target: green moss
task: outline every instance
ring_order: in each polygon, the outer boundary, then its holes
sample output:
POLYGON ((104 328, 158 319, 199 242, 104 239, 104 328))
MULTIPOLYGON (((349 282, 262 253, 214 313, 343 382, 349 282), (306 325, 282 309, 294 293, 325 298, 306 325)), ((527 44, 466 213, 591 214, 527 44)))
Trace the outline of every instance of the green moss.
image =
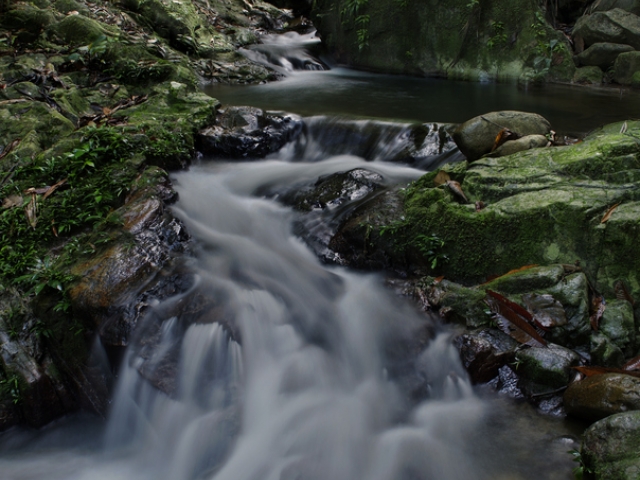
POLYGON ((71 15, 66 17, 51 28, 52 32, 60 37, 66 43, 72 45, 87 45, 96 40, 103 35, 108 36, 113 36, 117 35, 117 31, 111 27, 84 16, 82 15, 71 15))

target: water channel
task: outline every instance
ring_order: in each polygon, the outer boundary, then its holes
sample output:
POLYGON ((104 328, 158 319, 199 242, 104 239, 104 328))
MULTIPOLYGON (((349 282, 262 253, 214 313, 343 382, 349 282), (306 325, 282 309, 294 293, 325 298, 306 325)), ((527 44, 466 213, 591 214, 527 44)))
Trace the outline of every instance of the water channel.
MULTIPOLYGON (((347 145, 342 152, 327 151, 321 142, 309 142, 294 155, 286 148, 264 160, 229 162, 206 158, 172 178, 181 197, 173 212, 184 221, 196 242, 196 255, 190 262, 193 289, 205 291, 218 300, 234 328, 221 323, 184 323, 174 311, 190 292, 155 304, 123 362, 108 422, 80 414, 36 432, 15 429, 0 436, 0 477, 9 480, 203 480, 354 480, 571 479, 573 463, 567 450, 578 447, 580 428, 563 419, 538 414, 531 407, 470 385, 460 364, 449 328, 384 287, 382 275, 359 273, 321 262, 292 229, 301 214, 278 202, 275 193, 293 184, 313 183, 320 176, 360 168, 379 175, 385 185, 404 184, 425 173, 406 165, 386 163, 383 158, 363 160, 347 145), (175 387, 169 396, 153 386, 139 372, 162 372, 171 361, 175 387), (153 330, 153 343, 140 341, 144 332, 153 330), (423 387, 422 395, 408 395, 418 382, 423 387), (407 346, 408 353, 394 354, 398 346, 407 346)), ((281 82, 253 87, 211 87, 208 91, 225 104, 247 104, 296 112, 302 115, 350 115, 418 121, 457 122, 486 111, 508 108, 535 111, 548 117, 560 132, 583 132, 612 120, 631 117, 638 98, 632 93, 554 87, 540 91, 524 91, 510 85, 470 84, 366 74, 337 68, 329 71, 308 70, 294 73, 281 82)), ((279 61, 284 70, 293 62, 279 61)))

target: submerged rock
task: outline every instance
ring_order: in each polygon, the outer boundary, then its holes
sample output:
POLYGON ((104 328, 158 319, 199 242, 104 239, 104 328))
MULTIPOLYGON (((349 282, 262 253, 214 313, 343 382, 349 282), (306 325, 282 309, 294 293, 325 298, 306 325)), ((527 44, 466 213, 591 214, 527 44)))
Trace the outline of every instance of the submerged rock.
MULTIPOLYGON (((475 160, 491 152, 497 137, 501 130, 506 128, 520 135, 546 135, 550 133, 551 127, 548 121, 538 114, 514 111, 501 111, 488 113, 471 119, 457 127, 453 133, 453 138, 463 154, 471 161, 475 160)), ((502 145, 506 146, 512 142, 507 142, 502 145)))

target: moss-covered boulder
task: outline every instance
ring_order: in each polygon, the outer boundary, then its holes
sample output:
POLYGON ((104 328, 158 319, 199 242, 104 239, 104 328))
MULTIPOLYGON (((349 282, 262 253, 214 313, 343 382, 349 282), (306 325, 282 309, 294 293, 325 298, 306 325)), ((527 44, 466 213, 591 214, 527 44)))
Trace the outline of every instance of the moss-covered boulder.
POLYGON ((571 415, 591 421, 597 420, 614 414, 631 410, 640 410, 640 379, 630 375, 615 373, 608 373, 591 376, 571 384, 564 394, 564 401, 567 412, 571 415))
POLYGON ((575 56, 575 60, 578 65, 587 66, 596 66, 605 71, 612 67, 618 56, 622 53, 634 51, 633 47, 629 45, 603 42, 599 42, 590 46, 582 52, 575 56))
POLYGON ((603 1, 596 2, 589 7, 589 12, 604 12, 618 8, 633 14, 640 15, 640 1, 636 0, 601 0, 603 1))
POLYGON ((640 17, 619 8, 617 8, 603 12, 598 12, 581 17, 575 24, 572 34, 575 41, 588 47, 594 44, 603 42, 616 44, 629 45, 635 49, 640 48, 640 17))
POLYGON ((640 72, 640 52, 636 51, 622 53, 617 57, 613 67, 613 77, 616 82, 623 85, 627 85, 640 86, 640 79, 638 76, 638 72, 640 72))
POLYGON ((546 21, 544 13, 536 2, 505 0, 476 1, 454 0, 446 2, 406 0, 398 1, 376 0, 355 1, 347 0, 319 0, 314 5, 312 16, 315 25, 329 49, 338 56, 339 61, 359 67, 385 72, 443 76, 471 80, 506 79, 539 80, 547 79, 569 81, 575 68, 571 58, 571 48, 561 33, 553 29, 546 21))
POLYGON ((599 67, 595 66, 584 66, 586 67, 577 68, 572 79, 572 82, 577 84, 598 85, 602 83, 603 79, 603 71, 599 67))
POLYGON ((640 477, 640 457, 637 453, 640 449, 640 412, 627 412, 610 416, 591 425, 585 432, 581 449, 581 460, 585 470, 592 473, 598 480, 632 480, 640 477))

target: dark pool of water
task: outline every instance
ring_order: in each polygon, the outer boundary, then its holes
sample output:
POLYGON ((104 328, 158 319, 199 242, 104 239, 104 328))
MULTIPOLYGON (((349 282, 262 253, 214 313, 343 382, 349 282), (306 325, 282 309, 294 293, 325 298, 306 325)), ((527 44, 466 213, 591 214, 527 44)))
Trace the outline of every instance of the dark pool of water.
POLYGON ((266 109, 283 110, 304 115, 326 114, 353 115, 427 122, 462 122, 474 116, 497 110, 519 110, 539 113, 548 119, 556 131, 568 134, 582 134, 607 123, 640 117, 640 92, 612 87, 603 88, 563 85, 525 88, 515 84, 474 83, 366 73, 342 68, 336 68, 329 71, 306 71, 296 72, 281 81, 253 86, 212 85, 205 88, 205 92, 227 105, 251 105, 266 109))

